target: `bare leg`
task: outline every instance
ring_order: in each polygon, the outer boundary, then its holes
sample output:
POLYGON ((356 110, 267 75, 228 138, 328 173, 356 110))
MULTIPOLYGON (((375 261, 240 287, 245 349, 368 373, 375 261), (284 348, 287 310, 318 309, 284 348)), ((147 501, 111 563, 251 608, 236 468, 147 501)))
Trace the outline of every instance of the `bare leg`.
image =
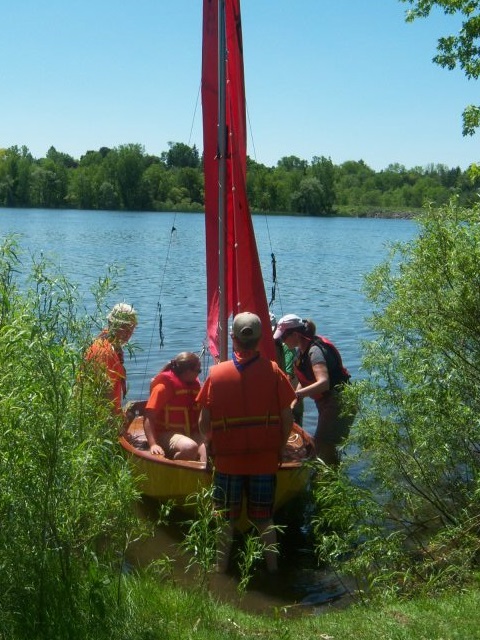
POLYGON ((315 443, 316 455, 327 465, 332 467, 336 467, 339 465, 340 461, 338 452, 337 447, 333 444, 319 442, 315 438, 315 443))
POLYGON ((217 536, 217 550, 216 569, 217 573, 225 573, 228 569, 229 562, 235 526, 233 521, 227 521, 222 526, 217 536))
POLYGON ((175 438, 174 443, 172 447, 175 452, 173 456, 173 460, 189 460, 194 461, 198 460, 199 456, 199 448, 196 442, 187 436, 180 435, 175 438))
POLYGON ((263 521, 254 523, 259 532, 261 538, 264 545, 264 556, 268 573, 275 573, 278 569, 278 551, 276 547, 277 539, 276 528, 275 530, 273 519, 263 521))
POLYGON ((200 462, 206 464, 207 460, 207 458, 206 445, 203 443, 198 446, 198 454, 200 462))

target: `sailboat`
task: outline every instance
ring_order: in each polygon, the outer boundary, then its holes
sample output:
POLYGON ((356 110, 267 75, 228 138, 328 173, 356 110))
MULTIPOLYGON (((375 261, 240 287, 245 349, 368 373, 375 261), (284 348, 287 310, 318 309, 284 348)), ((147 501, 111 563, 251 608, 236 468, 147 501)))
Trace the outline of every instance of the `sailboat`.
MULTIPOLYGON (((228 359, 229 320, 238 312, 249 311, 259 315, 263 327, 270 327, 270 317, 251 216, 246 193, 246 117, 240 0, 203 0, 202 104, 203 114, 207 288, 207 334, 209 351, 217 362, 228 359)), ((212 471, 201 462, 173 460, 150 454, 144 433, 140 402, 138 403, 121 438, 120 443, 127 452, 141 481, 140 486, 143 493, 163 501, 172 500, 181 507, 186 498, 211 484, 212 471)), ((309 472, 303 461, 313 453, 313 444, 309 435, 295 425, 290 437, 285 458, 278 469, 275 510, 280 508, 304 491, 309 477, 309 472)), ((264 331, 259 348, 264 357, 275 360, 275 347, 271 331, 264 331)))

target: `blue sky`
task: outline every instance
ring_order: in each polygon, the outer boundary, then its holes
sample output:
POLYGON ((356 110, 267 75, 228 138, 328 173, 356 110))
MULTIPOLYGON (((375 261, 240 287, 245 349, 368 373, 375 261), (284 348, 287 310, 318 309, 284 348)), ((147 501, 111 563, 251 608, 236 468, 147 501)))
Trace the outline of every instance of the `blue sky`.
MULTIPOLYGON (((259 162, 273 167, 282 156, 293 155, 309 161, 315 156, 329 156, 335 164, 362 159, 376 171, 396 162, 409 167, 438 163, 465 168, 479 159, 479 139, 461 136, 461 111, 469 103, 479 103, 479 85, 466 79, 460 71, 447 71, 433 64, 437 37, 457 31, 458 19, 438 13, 409 25, 403 21, 407 5, 395 0, 242 0, 242 10, 247 100, 250 128, 248 154, 259 162)), ((202 148, 201 107, 199 100, 202 0, 0 0, 0 81, 2 96, 0 103, 0 147, 25 144, 35 157, 44 157, 50 145, 77 158, 90 149, 140 142, 148 153, 158 155, 168 149, 168 141, 182 142, 202 148)))

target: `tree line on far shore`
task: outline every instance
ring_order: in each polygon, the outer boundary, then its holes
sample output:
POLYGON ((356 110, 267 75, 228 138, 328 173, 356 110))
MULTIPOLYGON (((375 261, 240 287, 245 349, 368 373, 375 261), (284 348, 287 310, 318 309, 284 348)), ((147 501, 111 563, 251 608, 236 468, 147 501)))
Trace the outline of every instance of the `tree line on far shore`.
MULTIPOLYGON (((0 149, 0 206, 11 208, 53 208, 148 211, 202 211, 204 204, 204 185, 202 159, 196 146, 171 141, 168 150, 157 156, 147 154, 142 144, 125 144, 111 149, 103 147, 96 151, 87 151, 79 160, 50 146, 45 158, 35 159, 26 146, 0 149)), ((469 206, 477 201, 480 178, 477 171, 436 164, 408 169, 400 164, 393 164, 380 171, 373 170, 362 160, 345 162, 337 166, 326 156, 314 156, 310 162, 292 155, 280 158, 275 167, 269 167, 248 158, 247 187, 251 210, 256 211, 320 216, 338 213, 386 212, 407 212, 422 208, 426 202, 440 207, 456 195, 461 206, 469 206)))

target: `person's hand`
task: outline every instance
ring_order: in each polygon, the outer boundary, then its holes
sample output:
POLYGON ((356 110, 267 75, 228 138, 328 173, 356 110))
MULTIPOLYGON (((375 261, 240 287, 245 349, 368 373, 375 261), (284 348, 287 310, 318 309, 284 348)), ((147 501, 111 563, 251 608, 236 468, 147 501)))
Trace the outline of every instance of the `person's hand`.
POLYGON ((156 455, 160 455, 165 457, 165 453, 163 449, 160 445, 156 444, 150 446, 150 453, 156 455))

